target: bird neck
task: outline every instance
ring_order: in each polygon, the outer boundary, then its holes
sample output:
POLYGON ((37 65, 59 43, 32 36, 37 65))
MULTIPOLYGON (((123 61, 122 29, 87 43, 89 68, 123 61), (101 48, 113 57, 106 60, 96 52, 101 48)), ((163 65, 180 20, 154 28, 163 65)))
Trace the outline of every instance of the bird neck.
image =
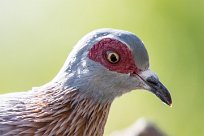
POLYGON ((35 121, 42 125, 43 123, 43 127, 41 127, 38 131, 39 134, 50 135, 69 135, 76 136, 80 135, 85 136, 102 136, 103 134, 109 111, 111 104, 111 102, 103 103, 98 102, 89 97, 82 94, 77 90, 73 89, 68 89, 64 90, 58 87, 50 87, 42 90, 46 90, 46 92, 42 92, 41 96, 44 96, 42 100, 44 104, 42 105, 44 105, 40 112, 37 113, 37 117, 39 117, 35 119, 35 121))

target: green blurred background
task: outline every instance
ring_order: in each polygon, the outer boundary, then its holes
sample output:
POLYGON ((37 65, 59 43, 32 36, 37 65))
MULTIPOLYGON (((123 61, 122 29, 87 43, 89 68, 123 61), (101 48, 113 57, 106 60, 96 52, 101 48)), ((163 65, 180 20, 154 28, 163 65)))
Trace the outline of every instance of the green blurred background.
POLYGON ((171 91, 173 99, 173 109, 161 103, 160 100, 150 93, 143 91, 134 91, 115 100, 112 106, 105 131, 105 135, 109 135, 113 131, 122 129, 132 124, 140 117, 144 117, 154 121, 154 122, 171 136, 204 136, 204 105, 204 93, 203 88, 204 74, 203 70, 204 50, 204 0, 156 0, 152 1, 138 0, 71 0, 0 0, 0 93, 8 93, 6 92, 29 90, 33 86, 40 86, 52 79, 57 73, 63 64, 68 54, 79 39, 88 32, 97 28, 109 27, 113 28, 124 29, 135 33, 144 41, 150 57, 151 67, 159 76, 161 80, 168 88, 171 91))

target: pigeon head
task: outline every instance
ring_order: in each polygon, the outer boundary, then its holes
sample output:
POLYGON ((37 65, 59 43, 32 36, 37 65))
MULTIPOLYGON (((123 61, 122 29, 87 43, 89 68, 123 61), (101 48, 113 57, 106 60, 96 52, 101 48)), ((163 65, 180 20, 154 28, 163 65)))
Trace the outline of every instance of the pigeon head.
POLYGON ((112 101, 116 97, 135 89, 144 89, 149 91, 153 93, 161 99, 165 103, 169 105, 172 103, 170 94, 163 84, 159 80, 156 74, 150 70, 149 65, 149 59, 147 51, 143 43, 137 36, 130 32, 121 30, 111 29, 99 29, 89 33, 80 40, 69 55, 67 60, 59 73, 53 81, 63 80, 63 85, 65 89, 70 87, 78 89, 79 92, 85 96, 91 97, 96 100, 102 102, 108 101, 112 101))

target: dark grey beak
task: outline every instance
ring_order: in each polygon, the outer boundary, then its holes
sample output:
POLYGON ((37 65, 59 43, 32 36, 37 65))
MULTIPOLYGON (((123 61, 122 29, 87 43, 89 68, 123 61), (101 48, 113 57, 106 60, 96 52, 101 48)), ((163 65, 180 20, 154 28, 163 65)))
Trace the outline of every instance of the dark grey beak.
POLYGON ((156 95, 158 97, 165 103, 170 106, 172 106, 172 101, 171 96, 169 92, 165 86, 156 78, 153 76, 151 76, 146 79, 146 84, 151 88, 150 91, 156 95))

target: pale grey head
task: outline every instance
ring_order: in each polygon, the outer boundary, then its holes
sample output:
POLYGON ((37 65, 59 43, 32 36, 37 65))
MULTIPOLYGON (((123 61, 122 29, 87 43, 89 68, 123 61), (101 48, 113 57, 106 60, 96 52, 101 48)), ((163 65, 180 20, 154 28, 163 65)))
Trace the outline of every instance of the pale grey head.
POLYGON ((65 89, 70 87, 78 89, 80 93, 81 93, 101 102, 112 101, 114 98, 132 90, 139 89, 143 89, 148 90, 152 92, 156 95, 164 102, 169 105, 171 105, 171 97, 169 93, 159 80, 156 74, 151 71, 149 67, 149 59, 147 51, 142 41, 134 34, 130 32, 121 30, 111 29, 98 29, 87 34, 79 41, 70 54, 63 67, 53 81, 56 82, 63 79, 64 87, 65 89), (126 50, 133 56, 127 60, 126 60, 127 64, 120 64, 119 69, 115 68, 117 64, 113 63, 109 65, 107 61, 106 54, 104 58, 103 52, 102 50, 106 53, 110 50, 117 54, 119 51, 118 57, 122 62, 124 56, 123 51, 126 50), (117 51, 124 47, 118 47, 112 42, 103 45, 99 45, 104 39, 110 39, 121 45, 119 46, 124 46, 125 50, 117 51), (94 57, 89 57, 94 53, 98 54, 94 57), (101 49, 96 50, 97 43, 101 49), (134 61, 130 61, 131 65, 129 64, 129 59, 134 61), (92 53, 92 49, 96 51, 92 53), (105 49, 107 45, 108 49, 105 49), (130 69, 128 72, 128 67, 130 69), (102 52, 102 55, 99 53, 102 52))

